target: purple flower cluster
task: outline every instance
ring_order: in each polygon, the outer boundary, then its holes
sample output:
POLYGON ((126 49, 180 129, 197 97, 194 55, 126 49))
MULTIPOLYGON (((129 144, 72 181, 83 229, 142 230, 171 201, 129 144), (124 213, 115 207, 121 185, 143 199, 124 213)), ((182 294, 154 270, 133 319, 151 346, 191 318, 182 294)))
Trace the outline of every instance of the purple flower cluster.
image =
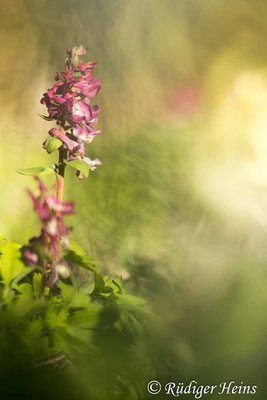
POLYGON ((102 81, 96 78, 92 73, 98 64, 90 62, 85 63, 80 61, 80 56, 84 55, 87 51, 82 45, 67 49, 67 58, 65 62, 65 71, 56 75, 56 82, 53 87, 46 92, 40 102, 46 105, 49 117, 44 118, 57 121, 58 128, 54 128, 49 131, 50 136, 58 138, 63 144, 68 154, 69 160, 82 160, 88 164, 92 170, 96 168, 96 166, 101 165, 101 161, 97 159, 93 160, 85 156, 85 143, 90 143, 101 131, 95 128, 98 120, 98 116, 100 109, 98 105, 91 105, 91 99, 97 95, 102 86, 102 81))
POLYGON ((63 217, 68 214, 72 214, 74 209, 74 202, 61 202, 53 196, 49 195, 49 190, 39 178, 35 176, 35 178, 39 183, 39 195, 35 196, 29 189, 28 192, 34 204, 34 209, 40 218, 42 225, 41 233, 39 237, 35 237, 30 240, 29 245, 23 248, 23 257, 26 263, 31 266, 36 265, 42 267, 47 279, 46 284, 51 288, 58 279, 59 275, 65 275, 66 278, 69 273, 69 266, 62 254, 62 249, 68 249, 68 236, 71 230, 71 228, 64 225, 63 217))

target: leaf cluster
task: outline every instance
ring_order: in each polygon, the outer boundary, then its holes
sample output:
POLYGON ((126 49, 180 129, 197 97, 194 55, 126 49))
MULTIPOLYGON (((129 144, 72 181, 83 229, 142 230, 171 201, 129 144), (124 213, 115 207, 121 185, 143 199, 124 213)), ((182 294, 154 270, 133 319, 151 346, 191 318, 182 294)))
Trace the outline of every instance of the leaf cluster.
POLYGON ((74 268, 79 267, 85 269, 90 274, 84 282, 80 282, 74 272, 65 280, 60 280, 52 290, 43 287, 42 268, 25 266, 21 258, 20 245, 9 241, 4 241, 1 235, 0 252, 0 320, 1 336, 6 331, 6 338, 16 336, 16 342, 29 348, 32 355, 32 367, 37 367, 47 360, 51 361, 50 356, 54 354, 64 354, 64 357, 51 357, 59 360, 54 363, 72 364, 79 358, 83 350, 95 352, 100 344, 98 339, 101 335, 107 338, 115 335, 117 339, 127 336, 133 345, 142 332, 142 324, 151 316, 143 299, 125 294, 121 279, 110 279, 106 276, 103 276, 94 260, 86 255, 83 249, 75 242, 70 242, 70 247, 65 256, 74 268))

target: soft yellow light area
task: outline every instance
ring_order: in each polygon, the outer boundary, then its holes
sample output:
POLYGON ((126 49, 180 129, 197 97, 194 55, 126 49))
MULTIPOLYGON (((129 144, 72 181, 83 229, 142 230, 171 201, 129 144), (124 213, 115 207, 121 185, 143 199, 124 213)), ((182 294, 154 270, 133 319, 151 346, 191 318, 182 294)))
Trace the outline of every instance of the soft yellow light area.
POLYGON ((214 209, 223 215, 231 218, 231 224, 252 229, 250 223, 266 226, 267 222, 267 98, 267 77, 260 71, 246 71, 238 74, 227 84, 228 88, 213 111, 208 122, 208 129, 198 150, 195 162, 195 183, 197 190, 208 204, 214 209))

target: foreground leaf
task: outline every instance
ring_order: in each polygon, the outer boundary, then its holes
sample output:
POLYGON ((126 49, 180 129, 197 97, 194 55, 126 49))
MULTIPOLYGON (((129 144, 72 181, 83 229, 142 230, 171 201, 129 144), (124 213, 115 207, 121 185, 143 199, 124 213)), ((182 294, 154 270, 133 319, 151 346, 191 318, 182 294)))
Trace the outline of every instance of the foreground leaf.
POLYGON ((20 245, 8 241, 0 246, 1 255, 0 260, 0 271, 1 277, 5 285, 8 287, 16 284, 27 275, 32 272, 33 268, 29 267, 25 267, 20 259, 21 255, 20 250, 20 245))
POLYGON ((35 273, 33 277, 33 294, 34 294, 37 299, 41 293, 42 285, 42 277, 41 273, 35 273))

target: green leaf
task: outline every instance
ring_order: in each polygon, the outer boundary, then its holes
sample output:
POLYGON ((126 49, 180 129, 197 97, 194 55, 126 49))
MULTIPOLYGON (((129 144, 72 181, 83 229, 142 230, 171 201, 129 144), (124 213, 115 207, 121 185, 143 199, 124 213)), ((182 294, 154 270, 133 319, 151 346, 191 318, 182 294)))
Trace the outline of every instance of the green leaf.
POLYGON ((37 268, 35 267, 25 267, 24 271, 23 271, 15 277, 15 278, 12 282, 12 288, 15 285, 25 277, 37 268))
POLYGON ((32 285, 28 283, 24 283, 18 286, 18 291, 23 294, 28 294, 32 295, 32 285))
POLYGON ((61 281, 60 280, 57 284, 57 288, 58 286, 61 292, 61 295, 64 300, 64 302, 66 306, 70 304, 75 295, 76 290, 72 286, 68 285, 61 281))
POLYGON ((66 164, 82 172, 85 177, 88 177, 90 169, 89 165, 84 161, 82 160, 67 160, 69 161, 65 161, 65 165, 66 164))
POLYGON ((56 150, 60 147, 62 146, 62 142, 57 138, 52 137, 48 137, 44 143, 44 146, 43 146, 46 150, 48 154, 50 154, 56 150))
POLYGON ((98 272, 95 272, 95 284, 94 289, 92 295, 94 295, 100 292, 104 289, 105 285, 104 279, 102 277, 98 272))
POLYGON ((128 308, 132 309, 136 309, 143 308, 147 303, 145 299, 135 296, 122 294, 118 296, 117 301, 118 304, 126 306, 128 308))
POLYGON ((93 259, 87 256, 83 256, 79 255, 73 251, 69 251, 66 255, 65 258, 67 261, 71 261, 75 263, 81 267, 85 269, 87 269, 93 272, 97 272, 96 264, 93 259))
POLYGON ((59 313, 55 308, 49 307, 45 315, 45 324, 47 324, 49 329, 51 333, 55 330, 59 329, 64 331, 66 327, 66 323, 67 311, 66 309, 62 309, 59 313))
POLYGON ((36 175, 41 176, 49 175, 55 172, 54 171, 54 170, 50 168, 46 167, 34 167, 36 168, 19 169, 15 169, 16 172, 23 175, 32 176, 36 175))
POLYGON ((66 307, 74 310, 89 306, 91 301, 91 300, 88 294, 62 282, 63 281, 59 281, 57 285, 60 289, 63 300, 66 307))
POLYGON ((10 241, 8 241, 1 245, 0 246, 1 255, 0 260, 0 273, 4 284, 8 287, 12 286, 11 284, 12 280, 14 285, 15 284, 25 277, 28 273, 32 272, 33 268, 29 267, 25 267, 25 266, 20 259, 21 255, 19 250, 21 246, 17 244, 10 241))
POLYGON ((117 279, 109 280, 106 282, 105 283, 108 287, 112 288, 113 293, 118 294, 124 294, 124 291, 122 287, 122 283, 120 279, 116 278, 117 279))
POLYGON ((70 239, 69 250, 80 256, 85 256, 86 254, 85 250, 76 242, 71 240, 70 239))
POLYGON ((98 327, 101 312, 102 308, 99 304, 91 302, 87 304, 85 309, 81 310, 78 310, 70 315, 67 321, 67 322, 69 326, 84 330, 85 329, 94 329, 98 327))
POLYGON ((49 117, 44 115, 38 114, 41 118, 47 121, 52 121, 54 120, 49 117))
POLYGON ((35 273, 33 276, 33 292, 35 297, 38 298, 41 292, 42 286, 42 277, 41 273, 35 273))
POLYGON ((13 308, 15 316, 21 318, 25 316, 32 308, 34 306, 33 301, 32 285, 28 283, 24 283, 24 284, 19 285, 18 290, 20 294, 17 298, 17 300, 13 308))
POLYGON ((70 241, 69 250, 65 255, 65 260, 70 261, 83 268, 91 271, 95 273, 98 273, 98 269, 95 267, 98 265, 94 260, 93 258, 86 256, 86 252, 84 250, 79 244, 74 241, 70 241))

